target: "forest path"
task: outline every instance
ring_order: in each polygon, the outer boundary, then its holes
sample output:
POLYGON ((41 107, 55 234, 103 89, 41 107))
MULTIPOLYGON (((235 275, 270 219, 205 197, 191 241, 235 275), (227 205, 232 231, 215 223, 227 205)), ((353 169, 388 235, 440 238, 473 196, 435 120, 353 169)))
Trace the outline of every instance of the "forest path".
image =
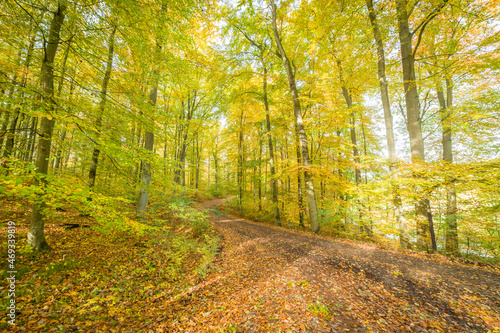
POLYGON ((207 278, 190 293, 173 304, 174 309, 168 316, 169 330, 196 332, 365 332, 484 332, 500 328, 500 272, 495 269, 449 262, 444 259, 421 254, 406 254, 393 250, 382 249, 374 245, 332 239, 254 222, 219 212, 215 210, 224 200, 212 200, 199 205, 198 209, 209 210, 213 224, 221 236, 223 246, 214 268, 207 278))

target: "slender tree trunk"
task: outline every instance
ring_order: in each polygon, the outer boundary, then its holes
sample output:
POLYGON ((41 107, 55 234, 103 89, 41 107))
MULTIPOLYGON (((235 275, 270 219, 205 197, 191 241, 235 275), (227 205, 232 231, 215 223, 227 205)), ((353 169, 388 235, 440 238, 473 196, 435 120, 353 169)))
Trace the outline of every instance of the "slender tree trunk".
MULTIPOLYGON (((65 126, 62 131, 60 140, 56 154, 56 157, 54 167, 55 172, 56 172, 60 169, 62 165, 61 160, 62 160, 63 146, 65 140, 67 135, 67 130, 65 126)), ((72 100, 74 89, 74 81, 72 80, 71 82, 69 96, 70 101, 72 100)), ((60 88, 62 87, 61 85, 60 88)))
POLYGON ((34 156, 35 150, 35 144, 39 119, 35 117, 33 117, 31 121, 30 131, 30 135, 27 146, 28 161, 32 161, 34 156))
POLYGON ((30 136, 29 130, 32 119, 37 117, 32 117, 28 115, 22 114, 22 118, 24 118, 24 122, 22 119, 19 125, 19 132, 25 132, 21 137, 19 141, 18 147, 18 156, 24 160, 27 161, 29 157, 29 154, 27 148, 30 136))
MULTIPOLYGON (((17 73, 15 73, 12 79, 10 89, 7 95, 7 100, 5 110, 6 115, 3 122, 0 135, 0 151, 3 146, 4 142, 10 135, 10 131, 11 117, 12 115, 11 110, 13 97, 17 86, 17 73)), ((21 55, 19 55, 19 63, 21 60, 21 55)), ((4 149, 3 155, 4 157, 6 153, 4 149)), ((6 145, 7 147, 7 142, 6 145)))
MULTIPOLYGON (((363 226, 365 234, 369 237, 373 237, 373 222, 371 216, 370 196, 368 195, 366 199, 366 203, 368 206, 368 210, 369 225, 365 222, 363 222, 363 226)), ((363 120, 361 120, 361 126, 363 142, 363 150, 365 158, 368 156, 367 153, 367 142, 365 132, 365 128, 363 120)), ((367 172, 365 169, 365 184, 368 184, 367 172)), ((363 202, 363 210, 367 211, 366 210, 366 206, 363 202)))
MULTIPOLYGON (((66 137, 67 130, 65 125, 61 132, 61 135, 57 150, 55 153, 55 158, 53 166, 53 171, 55 172, 59 171, 62 152, 62 146, 66 137)), ((58 97, 62 96, 61 95, 64 84, 66 73, 66 66, 69 53, 71 46, 72 38, 66 43, 68 44, 63 59, 61 76, 59 81, 58 90, 58 97)), ((73 94, 74 84, 73 79, 71 82, 69 95, 71 100, 73 94)))
MULTIPOLYGON (((218 163, 217 150, 213 153, 214 163, 214 169, 215 176, 214 174, 215 189, 216 193, 218 191, 219 179, 219 168, 218 163)), ((215 148, 217 149, 217 147, 215 148)))
MULTIPOLYGON (((451 114, 451 108, 453 104, 453 88, 451 78, 446 78, 446 98, 442 88, 441 84, 437 84, 437 93, 440 107, 442 132, 443 160, 448 163, 453 163, 452 138, 450 118, 451 114)), ((456 214, 457 210, 456 203, 456 191, 453 183, 453 179, 448 178, 446 187, 447 195, 447 206, 445 221, 446 225, 445 240, 445 250, 447 254, 458 256, 459 254, 458 235, 456 214)))
MULTIPOLYGON (((49 114, 53 113, 54 107, 53 101, 54 91, 54 63, 55 57, 60 40, 60 31, 64 20, 66 5, 65 0, 60 0, 58 4, 58 8, 54 15, 50 28, 48 42, 44 49, 44 54, 42 62, 42 72, 43 100, 49 114)), ((41 119, 40 134, 36 165, 36 170, 37 174, 43 177, 36 177, 36 185, 43 188, 46 184, 46 176, 48 172, 52 134, 55 121, 51 116, 46 116, 41 119)), ((51 249, 45 239, 44 232, 46 201, 42 191, 38 196, 33 205, 31 222, 27 237, 27 242, 32 246, 35 251, 46 250, 51 249)))
MULTIPOLYGON (((264 66, 263 87, 263 94, 264 104, 266 116, 266 126, 268 141, 270 161, 271 186, 272 194, 272 199, 274 211, 276 225, 281 226, 281 221, 278 200, 278 191, 275 165, 273 140, 272 135, 271 128, 270 113, 268 101, 267 84, 267 68, 268 67, 264 66)), ((267 186, 266 191, 267 193, 267 186)))
MULTIPOLYGON (((116 25, 113 25, 108 44, 108 54, 105 73, 102 85, 100 96, 99 108, 97 117, 95 125, 96 129, 95 141, 92 155, 91 160, 91 165, 89 170, 88 179, 88 187, 92 190, 95 184, 95 182, 100 152, 100 145, 99 140, 101 135, 103 116, 105 108, 107 97, 107 92, 112 70, 113 63, 115 34, 117 29, 116 25)), ((91 200, 91 197, 88 198, 91 200)))
MULTIPOLYGON (((154 116, 157 102, 158 90, 158 68, 155 63, 152 73, 152 83, 149 88, 149 101, 151 109, 151 124, 145 127, 145 140, 144 147, 148 153, 146 158, 142 162, 142 166, 140 188, 137 206, 137 214, 142 220, 146 220, 147 207, 149 196, 149 188, 152 176, 151 169, 151 162, 154 157, 154 134, 153 130, 154 126, 154 116)), ((155 60, 161 52, 162 46, 157 38, 155 52, 155 60)), ((164 10, 163 4, 161 9, 164 10)), ((155 36, 158 38, 161 36, 155 36)))
POLYGON ((54 165, 54 171, 56 172, 60 169, 61 165, 62 151, 62 146, 66 138, 67 133, 68 132, 64 129, 61 134, 60 143, 58 149, 56 153, 56 157, 54 165))
MULTIPOLYGON (((137 207, 137 213, 142 219, 146 219, 145 213, 146 213, 149 195, 149 187, 151 179, 151 162, 147 159, 145 159, 142 164, 141 183, 140 190, 137 207)), ((144 148, 152 154, 154 146, 154 134, 152 130, 146 127, 145 134, 145 141, 144 148)), ((157 78, 153 78, 156 82, 151 86, 149 98, 150 103, 153 108, 156 106, 157 96, 158 87, 157 78)))
POLYGON ((244 163, 243 140, 243 111, 242 109, 240 119, 240 129, 238 135, 238 170, 237 174, 238 180, 237 179, 239 193, 238 198, 238 210, 241 215, 243 211, 242 205, 244 192, 243 186, 244 187, 243 175, 244 171, 244 163))
POLYGON ((9 159, 12 155, 14 149, 14 145, 17 125, 20 115, 20 108, 16 106, 13 113, 13 117, 10 123, 9 127, 6 138, 7 137, 4 150, 3 155, 4 158, 9 159))
POLYGON ((276 11, 276 6, 273 0, 271 0, 273 31, 278 50, 286 71, 289 83, 290 93, 291 91, 294 107, 294 112, 297 130, 299 134, 303 166, 305 166, 304 175, 306 194, 308 202, 310 222, 312 231, 316 233, 319 232, 320 226, 319 226, 314 188, 313 177, 309 169, 310 165, 308 144, 307 137, 304 126, 298 92, 296 85, 295 76, 290 62, 282 45, 277 26, 276 11))
POLYGON ((198 135, 197 133, 196 144, 196 168, 195 173, 196 171, 195 178, 195 188, 197 189, 199 188, 200 176, 200 167, 201 153, 202 147, 200 147, 198 135))
POLYGON ((184 107, 182 113, 180 120, 187 123, 179 125, 179 138, 178 167, 174 173, 174 182, 180 185, 185 186, 185 167, 186 155, 188 146, 188 142, 187 140, 189 132, 189 128, 196 104, 196 93, 195 93, 191 102, 191 95, 188 95, 187 110, 187 115, 184 114, 184 107))
MULTIPOLYGON (((350 136, 353 152, 353 156, 355 164, 354 171, 355 169, 355 183, 358 190, 361 184, 361 171, 359 167, 360 163, 359 153, 358 149, 356 131, 356 127, 355 114, 352 110, 353 106, 352 101, 352 96, 347 88, 343 77, 343 73, 342 69, 341 60, 337 59, 336 62, 338 67, 339 73, 339 77, 341 85, 342 93, 346 102, 348 110, 351 110, 350 127, 350 136)), ((364 205, 361 201, 358 194, 356 201, 359 207, 358 209, 360 228, 361 232, 365 232, 367 236, 371 237, 371 231, 367 226, 364 219, 363 209, 364 205)))
POLYGON ((384 113, 386 133, 386 137, 389 159, 389 168, 393 193, 393 203, 395 210, 396 219, 399 231, 400 247, 404 249, 412 248, 409 238, 406 221, 399 192, 399 188, 396 183, 398 178, 396 162, 395 144, 393 126, 393 119, 390 107, 390 102, 388 90, 388 84, 386 76, 385 52, 382 38, 372 0, 366 0, 369 13, 369 18, 371 23, 377 50, 378 59, 377 63, 378 67, 378 76, 384 113))
MULTIPOLYGON (((401 52, 406 106, 407 126, 410 138, 411 155, 413 164, 421 163, 425 161, 423 136, 422 135, 420 112, 420 105, 416 82, 415 65, 415 60, 413 52, 412 41, 413 34, 410 32, 408 12, 408 0, 396 0, 396 6, 399 28, 398 26, 401 52)), ((429 199, 422 197, 417 200, 415 207, 415 214, 417 222, 417 248, 422 251, 432 252, 429 224, 428 220, 429 208, 429 199)))
MULTIPOLYGON (((5 145, 4 157, 9 158, 12 156, 14 149, 16 137, 16 133, 17 128, 21 129, 22 122, 26 114, 20 112, 22 107, 16 106, 14 110, 13 118, 10 124, 5 145)), ((28 46, 26 58, 24 62, 23 74, 22 74, 18 99, 24 104, 24 88, 26 87, 28 78, 28 74, 31 62, 31 59, 35 43, 36 34, 33 34, 31 38, 28 46)), ((17 136, 19 138, 22 132, 18 131, 17 136)), ((13 85, 17 77, 15 74, 13 81, 13 85)), ((12 99, 12 94, 8 97, 12 99)), ((11 91, 12 93, 14 90, 14 86, 11 91)), ((22 144, 17 146, 22 147, 22 144)), ((21 155, 18 152, 17 156, 21 155)))
POLYGON ((268 172, 267 163, 265 164, 264 173, 264 196, 267 200, 267 193, 268 177, 268 172))
POLYGON ((258 202, 259 212, 262 211, 262 153, 263 149, 262 138, 262 124, 259 124, 258 132, 259 144, 259 149, 258 162, 259 160, 258 169, 258 173, 257 177, 258 177, 257 181, 258 193, 258 202))
POLYGON ((207 166, 207 186, 210 190, 211 184, 211 156, 209 153, 208 157, 207 166))
POLYGON ((185 168, 186 162, 187 148, 188 148, 186 140, 184 140, 182 144, 179 160, 179 184, 183 186, 184 188, 185 184, 185 168))
MULTIPOLYGON (((303 202, 302 183, 302 173, 299 167, 297 170, 297 185, 298 183, 297 192, 297 197, 299 209, 299 226, 301 227, 305 227, 304 222, 304 206, 303 202)), ((296 133, 295 138, 296 136, 296 143, 295 141, 296 151, 297 164, 298 166, 302 165, 302 161, 301 154, 299 138, 297 129, 295 128, 296 133)))
POLYGON ((11 113, 7 110, 4 117, 1 129, 0 130, 0 151, 2 150, 4 139, 7 135, 7 131, 8 125, 9 127, 11 113))

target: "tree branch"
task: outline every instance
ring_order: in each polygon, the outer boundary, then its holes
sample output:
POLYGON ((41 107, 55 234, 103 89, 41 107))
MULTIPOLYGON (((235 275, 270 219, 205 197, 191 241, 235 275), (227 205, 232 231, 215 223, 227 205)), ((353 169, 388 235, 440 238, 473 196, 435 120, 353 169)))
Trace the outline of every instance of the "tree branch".
POLYGON ((447 4, 449 0, 443 0, 443 3, 441 4, 437 7, 430 13, 427 16, 417 27, 412 33, 411 31, 411 38, 418 31, 417 43, 415 45, 413 52, 413 58, 414 58, 422 39, 423 33, 426 27, 430 21, 437 16, 446 5, 447 4))

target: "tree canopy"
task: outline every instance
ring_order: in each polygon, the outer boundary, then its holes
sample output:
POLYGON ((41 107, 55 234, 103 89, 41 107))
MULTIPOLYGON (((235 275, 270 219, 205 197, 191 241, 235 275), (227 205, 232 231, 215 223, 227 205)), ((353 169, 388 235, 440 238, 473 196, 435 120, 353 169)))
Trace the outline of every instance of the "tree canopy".
POLYGON ((3 196, 29 201, 32 211, 28 242, 37 251, 55 246, 45 239, 44 223, 58 208, 70 206, 104 224, 129 224, 118 207, 121 203, 135 205, 140 224, 154 218, 150 203, 169 197, 229 197, 239 214, 289 227, 309 228, 313 231, 431 252, 499 259, 500 234, 498 180, 500 176, 499 57, 498 2, 476 0, 256 1, 68 1, 9 0, 1 2, 0 143, 2 158, 0 189, 3 196))

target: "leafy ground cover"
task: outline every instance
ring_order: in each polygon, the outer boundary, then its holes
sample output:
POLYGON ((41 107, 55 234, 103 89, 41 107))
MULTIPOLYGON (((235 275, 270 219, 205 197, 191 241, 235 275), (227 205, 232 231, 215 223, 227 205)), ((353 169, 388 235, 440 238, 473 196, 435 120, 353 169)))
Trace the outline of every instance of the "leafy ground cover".
POLYGON ((173 304, 166 325, 166 331, 209 332, 443 332, 494 332, 500 330, 500 270, 495 266, 476 265, 453 261, 443 256, 400 251, 360 242, 334 239, 258 223, 223 213, 215 208, 224 201, 216 200, 201 205, 215 212, 211 216, 215 228, 222 234, 223 248, 216 269, 197 287, 173 304))
MULTIPOLYGON (((19 324, 13 331, 38 332, 377 332, 498 332, 500 328, 500 271, 499 266, 461 262, 442 256, 403 251, 350 240, 341 240, 254 222, 224 212, 222 200, 213 200, 200 204, 194 210, 185 200, 153 203, 151 211, 157 217, 134 233, 95 227, 96 222, 75 212, 62 212, 47 224, 48 236, 56 251, 36 257, 23 247, 19 252, 18 316, 19 324), (68 222, 91 226, 67 229, 62 226, 68 222)), ((25 236, 28 212, 22 204, 5 200, 2 218, 19 220, 19 240, 25 236)), ((2 285, 2 298, 7 293, 2 285)))
MULTIPOLYGON (((16 289, 17 325, 12 331, 39 332, 76 332, 135 331, 156 321, 164 316, 164 308, 159 305, 197 283, 203 278, 217 250, 218 240, 204 214, 189 207, 187 202, 179 200, 174 202, 159 202, 152 205, 155 216, 146 226, 126 216, 123 221, 106 226, 100 225, 92 218, 84 216, 73 210, 57 212, 46 224, 46 233, 48 241, 55 251, 34 256, 25 245, 19 247, 16 256, 16 265, 18 272, 16 289), (75 228, 68 228, 68 224, 80 226, 75 228)), ((18 201, 3 199, 1 220, 16 220, 18 245, 25 243, 30 211, 24 203, 18 201)), ((2 279, 6 278, 7 257, 6 242, 1 241, 2 279)), ((1 284, 0 291, 3 299, 1 312, 5 313, 7 298, 6 284, 1 284)), ((7 316, 1 316, 0 327, 7 328, 7 316)), ((124 211, 132 216, 132 207, 124 207, 124 211)), ((2 236, 7 235, 6 230, 2 230, 2 236)))

